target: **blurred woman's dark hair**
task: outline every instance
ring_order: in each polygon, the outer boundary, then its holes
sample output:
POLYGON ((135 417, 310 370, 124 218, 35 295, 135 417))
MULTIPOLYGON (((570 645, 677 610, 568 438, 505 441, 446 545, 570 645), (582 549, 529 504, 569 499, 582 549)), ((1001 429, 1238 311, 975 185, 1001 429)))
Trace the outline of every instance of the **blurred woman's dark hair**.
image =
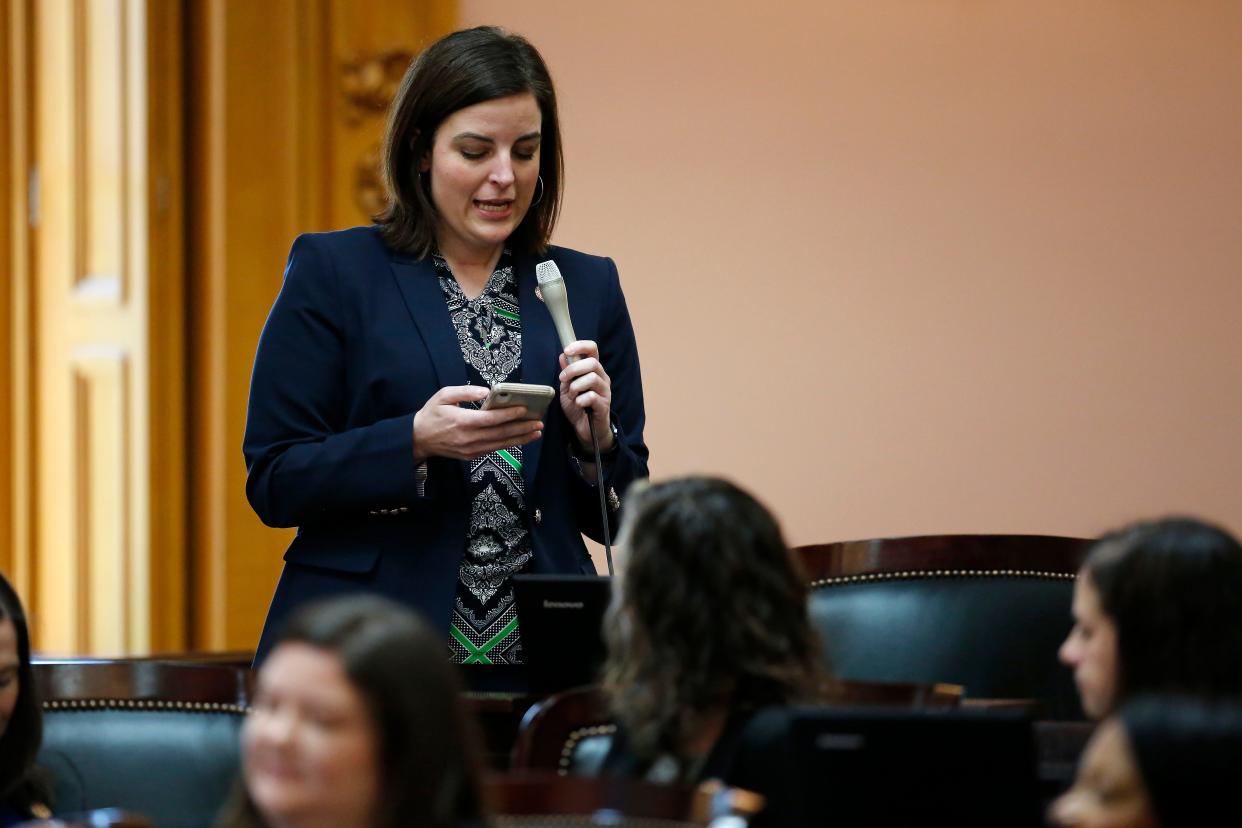
POLYGON ((0 574, 0 620, 10 620, 16 633, 18 664, 17 673, 18 695, 6 729, 0 739, 0 802, 23 812, 30 812, 31 808, 49 803, 50 791, 43 774, 35 768, 35 760, 42 742, 42 723, 40 702, 33 674, 29 636, 26 618, 19 598, 6 578, 0 574))
POLYGON ((608 651, 604 679, 613 713, 624 727, 635 753, 647 759, 665 753, 684 759, 686 742, 703 722, 703 714, 723 704, 733 713, 816 698, 826 679, 819 640, 808 620, 806 579, 783 538, 776 520, 754 497, 724 479, 689 477, 651 485, 637 484, 631 489, 621 536, 625 555, 622 579, 604 625, 608 651))
MULTIPOLYGON (((378 825, 393 828, 416 825, 425 828, 457 828, 486 825, 480 739, 475 724, 461 700, 462 684, 447 655, 445 642, 408 609, 380 596, 359 594, 308 604, 294 613, 272 647, 296 641, 337 655, 349 680, 365 699, 377 734, 380 802, 378 825)), ((229 826, 263 826, 263 819, 242 784, 218 824, 229 826)))
POLYGON ((555 93, 550 74, 539 52, 524 38, 495 27, 482 27, 454 32, 431 45, 414 60, 405 75, 391 106, 382 150, 383 172, 389 203, 375 219, 389 248, 423 258, 434 250, 437 212, 429 191, 419 175, 419 162, 430 154, 436 132, 444 120, 457 111, 482 102, 524 93, 532 93, 542 114, 539 173, 543 183, 542 192, 507 242, 518 253, 540 253, 548 245, 561 207, 563 177, 563 157, 555 93))
POLYGON ((1140 693, 1175 692, 1210 698, 1242 698, 1242 545, 1224 529, 1191 518, 1169 518, 1131 525, 1102 537, 1091 549, 1083 565, 1097 591, 1102 611, 1113 620, 1117 630, 1118 662, 1117 703, 1140 693))
POLYGON ((1186 828, 1218 824, 1230 821, 1225 815, 1238 812, 1237 796, 1242 780, 1242 707, 1183 696, 1145 696, 1136 698, 1123 706, 1118 716, 1161 828, 1186 828))

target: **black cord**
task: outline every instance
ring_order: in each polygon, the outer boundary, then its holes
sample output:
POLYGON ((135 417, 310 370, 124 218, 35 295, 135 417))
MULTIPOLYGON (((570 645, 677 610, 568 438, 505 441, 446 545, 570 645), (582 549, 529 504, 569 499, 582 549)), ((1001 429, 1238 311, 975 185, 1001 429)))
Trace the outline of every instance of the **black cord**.
POLYGON ((586 411, 593 447, 597 486, 599 493, 600 511, 608 572, 609 576, 614 575, 614 571, 611 547, 611 541, 604 484, 603 469, 597 433, 591 409, 587 407, 586 411))

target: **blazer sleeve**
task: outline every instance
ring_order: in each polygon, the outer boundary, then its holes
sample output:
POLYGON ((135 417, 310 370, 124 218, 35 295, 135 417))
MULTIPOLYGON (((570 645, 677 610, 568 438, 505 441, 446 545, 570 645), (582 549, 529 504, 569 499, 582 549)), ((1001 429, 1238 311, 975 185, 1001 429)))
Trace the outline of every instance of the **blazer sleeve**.
MULTIPOLYGON (((633 327, 615 263, 609 257, 606 299, 600 321, 598 343, 601 363, 611 379, 612 397, 611 419, 617 430, 618 452, 604 464, 604 481, 611 537, 616 538, 619 514, 626 491, 635 480, 648 477, 648 449, 644 441, 645 413, 639 356, 633 327)), ((586 479, 576 471, 571 476, 571 490, 581 532, 599 542, 603 540, 598 494, 593 477, 586 479)))
POLYGON ((339 275, 314 235, 302 235, 293 243, 280 292, 262 331, 253 367, 243 448, 248 470, 246 489, 249 502, 266 525, 280 527, 299 526, 349 515, 357 516, 378 508, 395 508, 420 498, 413 452, 413 412, 358 427, 346 427, 349 408, 346 347, 349 338, 339 275))

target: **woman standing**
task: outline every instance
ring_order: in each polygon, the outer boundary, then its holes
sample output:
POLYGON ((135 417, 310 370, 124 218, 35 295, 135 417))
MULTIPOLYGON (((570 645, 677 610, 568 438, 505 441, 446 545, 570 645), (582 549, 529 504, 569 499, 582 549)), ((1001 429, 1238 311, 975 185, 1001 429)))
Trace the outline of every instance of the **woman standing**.
POLYGON ((358 591, 383 593, 423 612, 444 635, 459 663, 520 663, 521 648, 510 578, 516 572, 593 573, 581 534, 602 535, 588 418, 599 435, 609 522, 614 523, 627 485, 647 473, 643 399, 636 343, 613 261, 549 245, 561 201, 562 154, 554 88, 543 60, 527 40, 486 26, 451 34, 425 50, 409 68, 390 112, 383 159, 391 203, 373 226, 299 237, 293 245, 282 288, 266 323, 256 354, 244 446, 249 501, 267 525, 299 527, 271 606, 257 658, 270 646, 271 631, 292 608, 313 598, 358 591), (553 386, 559 401, 542 421, 525 418, 525 409, 477 410, 492 384, 506 380, 553 386), (535 264, 551 259, 563 274, 578 340, 563 350, 535 282, 535 264))

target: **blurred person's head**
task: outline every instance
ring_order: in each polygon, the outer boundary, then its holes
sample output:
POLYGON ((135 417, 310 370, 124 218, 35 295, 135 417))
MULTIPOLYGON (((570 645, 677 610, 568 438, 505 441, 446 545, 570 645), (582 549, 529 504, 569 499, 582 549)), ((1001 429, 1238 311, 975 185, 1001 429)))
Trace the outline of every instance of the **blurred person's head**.
POLYGON ((1242 781, 1242 708, 1180 696, 1144 696, 1125 703, 1119 712, 1102 722, 1084 752, 1074 786, 1052 805, 1049 821, 1065 828, 1176 828, 1230 823, 1229 813, 1238 813, 1237 790, 1242 781))
POLYGON ((1090 717, 1102 718, 1128 697, 1141 693, 1172 692, 1211 697, 1242 697, 1242 545, 1224 530, 1193 519, 1177 518, 1135 524, 1104 536, 1092 547, 1079 573, 1073 599, 1074 627, 1059 652, 1062 661, 1073 668, 1083 708, 1090 717))
POLYGON ((620 573, 604 628, 608 646, 605 680, 614 714, 624 725, 637 754, 649 756, 667 752, 682 757, 708 711, 749 709, 811 698, 819 689, 823 676, 819 640, 808 622, 806 581, 773 516, 751 495, 725 480, 705 477, 690 477, 654 484, 637 484, 631 489, 619 544, 620 573))
POLYGON ((483 818, 478 739, 459 697, 461 688, 442 641, 410 611, 381 597, 359 595, 308 605, 292 617, 259 671, 254 701, 242 733, 243 786, 222 824, 286 826, 339 825, 445 828, 473 824, 483 818))
POLYGON ((383 152, 384 174, 390 204, 377 219, 390 248, 422 257, 435 250, 489 249, 506 243, 519 253, 541 252, 549 243, 561 203, 563 159, 554 85, 542 57, 526 39, 494 27, 479 27, 452 33, 428 47, 410 64, 390 110, 383 152))
POLYGON ((40 705, 33 678, 30 645, 26 618, 18 596, 6 579, 0 574, 0 801, 24 809, 45 799, 45 790, 34 780, 34 762, 42 741, 42 723, 40 705))

